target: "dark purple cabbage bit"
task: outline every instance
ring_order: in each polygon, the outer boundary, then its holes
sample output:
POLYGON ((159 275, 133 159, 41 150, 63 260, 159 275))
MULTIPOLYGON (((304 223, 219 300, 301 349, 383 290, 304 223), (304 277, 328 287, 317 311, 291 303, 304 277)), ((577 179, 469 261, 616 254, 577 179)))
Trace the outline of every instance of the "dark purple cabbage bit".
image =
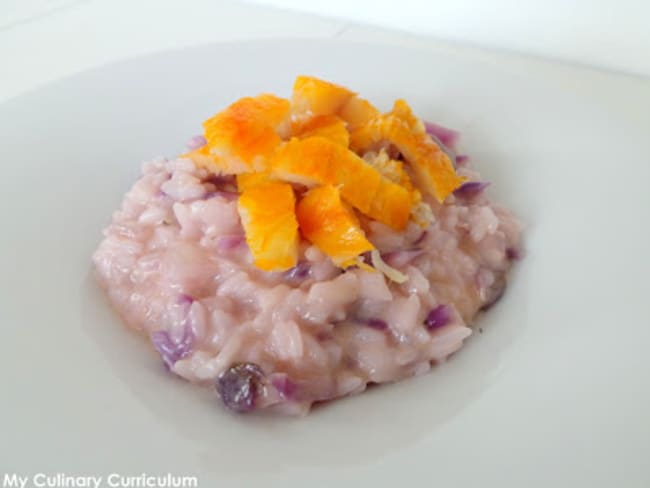
POLYGON ((441 144, 452 150, 455 150, 455 145, 459 137, 459 133, 456 131, 439 125, 431 122, 424 122, 425 127, 425 131, 433 138, 437 140, 441 144))
POLYGON ((467 155, 456 155, 456 165, 460 167, 466 165, 469 160, 469 156, 467 155))
POLYGON ((512 261, 514 260, 518 260, 522 258, 522 254, 520 250, 516 248, 512 247, 508 247, 507 249, 506 247, 505 254, 507 259, 512 261))
POLYGON ((186 357, 191 352, 194 341, 194 335, 190 326, 186 324, 184 327, 183 335, 180 340, 174 340, 170 335, 168 331, 156 331, 151 334, 151 341, 155 348, 159 353, 166 367, 171 368, 177 361, 186 357))
POLYGON ((202 181, 205 183, 209 183, 213 184, 216 188, 221 188, 227 185, 235 185, 236 181, 235 176, 231 175, 222 175, 212 174, 208 176, 202 181))
POLYGON ((425 327, 430 331, 443 327, 449 323, 451 319, 451 312, 450 308, 446 305, 442 304, 437 306, 430 311, 424 321, 425 327))
POLYGON ((435 136, 431 135, 431 137, 434 141, 446 155, 447 155, 451 162, 454 168, 457 168, 456 155, 454 151, 450 148, 441 142, 442 141, 435 136))
POLYGON ((454 196, 468 200, 473 199, 482 193, 490 184, 489 182, 475 181, 471 181, 464 183, 453 192, 454 196))
POLYGON ((430 122, 424 122, 426 132, 440 147, 448 156, 455 168, 459 167, 467 162, 467 155, 456 155, 457 149, 456 144, 460 136, 459 132, 430 122))
POLYGON ((364 324, 369 327, 374 329, 383 331, 388 329, 388 325, 387 322, 381 319, 377 318, 370 318, 365 321, 364 324))
POLYGON ((283 278, 289 281, 296 282, 300 282, 304 280, 310 276, 311 272, 311 264, 305 261, 301 261, 295 266, 289 269, 282 274, 283 278))
POLYGON ((425 122, 425 130, 434 141, 449 158, 455 169, 457 166, 456 149, 455 145, 459 136, 458 132, 452 130, 429 122, 425 122))
POLYGON ((220 374, 217 378, 215 384, 216 391, 224 404, 230 410, 241 413, 249 412, 254 409, 258 398, 264 393, 265 381, 265 375, 261 368, 257 365, 253 363, 240 363, 232 366, 220 374))

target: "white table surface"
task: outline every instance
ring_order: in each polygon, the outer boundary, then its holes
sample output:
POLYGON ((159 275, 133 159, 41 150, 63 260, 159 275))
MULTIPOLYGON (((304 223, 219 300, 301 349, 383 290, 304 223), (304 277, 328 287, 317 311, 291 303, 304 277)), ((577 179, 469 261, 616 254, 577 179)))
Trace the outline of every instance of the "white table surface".
POLYGON ((650 76, 650 2, 646 0, 384 0, 246 0, 254 3, 291 9, 379 26, 431 37, 491 48, 495 48, 624 72, 650 76))
MULTIPOLYGON (((590 10, 584 4, 582 24, 578 2, 564 1, 555 22, 541 12, 540 4, 555 8, 555 0, 524 2, 526 8, 505 5, 505 0, 495 0, 487 10, 474 0, 459 0, 453 9, 436 0, 428 1, 401 0, 393 20, 388 20, 388 3, 379 0, 362 13, 359 6, 369 2, 302 2, 298 8, 341 16, 338 20, 247 3, 217 0, 1 0, 0 8, 0 102, 62 77, 111 62, 159 51, 212 42, 248 39, 291 38, 340 38, 439 49, 455 50, 523 70, 538 69, 540 76, 563 77, 571 83, 590 83, 606 78, 613 83, 611 90, 639 87, 641 96, 647 94, 648 79, 636 75, 604 74, 602 70, 623 71, 650 74, 650 30, 645 27, 650 1, 619 0, 614 10, 612 0, 594 0, 590 10), (576 41, 561 48, 557 42, 541 50, 540 45, 557 31, 566 35, 572 21, 577 30, 576 41), (417 35, 423 33, 476 45, 506 47, 506 51, 488 51, 417 35), (494 26, 477 29, 478 24, 490 24, 493 20, 488 13, 499 9, 509 12, 499 24, 502 34, 497 35, 494 26), (518 26, 524 18, 540 17, 526 38, 518 26), (559 64, 509 53, 518 51, 566 61, 559 64), (607 16, 624 34, 614 35, 612 27, 596 32, 607 16), (357 23, 359 19, 382 25, 410 30, 411 34, 357 23), (618 48, 624 48, 625 56, 612 64, 607 61, 618 48), (414 20, 414 12, 430 24, 442 26, 423 30, 422 21, 414 20), (440 22, 431 22, 432 8, 440 10, 440 22), (609 42, 593 43, 598 36, 607 36, 609 42), (594 65, 598 70, 569 66, 594 65)), ((298 3, 291 0, 256 0, 259 2, 296 8, 298 3)))

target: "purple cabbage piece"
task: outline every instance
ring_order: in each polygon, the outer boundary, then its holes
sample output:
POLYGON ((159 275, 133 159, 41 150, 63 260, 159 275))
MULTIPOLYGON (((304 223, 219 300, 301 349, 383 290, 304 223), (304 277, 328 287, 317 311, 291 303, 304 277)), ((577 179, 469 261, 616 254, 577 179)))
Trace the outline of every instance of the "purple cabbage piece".
POLYGON ((218 394, 225 406, 231 410, 241 413, 249 412, 255 408, 256 401, 264 392, 265 375, 261 368, 257 365, 253 363, 240 363, 232 366, 220 374, 215 381, 215 387, 218 394))
POLYGON ((271 384, 278 392, 283 399, 291 400, 295 399, 298 389, 298 385, 290 379, 288 375, 283 373, 276 373, 272 375, 271 384))
POLYGON ((215 187, 220 188, 227 185, 236 185, 236 177, 232 175, 211 174, 202 181, 205 183, 212 183, 215 187))
POLYGON ((459 166, 464 166, 469 160, 469 156, 467 155, 456 155, 456 165, 459 166))
MULTIPOLYGON (((431 122, 424 122, 426 132, 440 147, 442 151, 446 153, 455 168, 456 168, 462 163, 460 163, 456 154, 456 144, 460 135, 458 132, 431 122)), ((464 156, 463 162, 466 162, 466 156, 464 156)))
POLYGON ((295 266, 289 269, 283 273, 283 277, 287 280, 296 282, 300 282, 309 277, 311 273, 311 264, 306 261, 301 261, 295 266))
POLYGON ((377 318, 370 318, 364 322, 367 326, 377 330, 382 330, 380 331, 387 330, 388 326, 387 322, 381 319, 377 318))
POLYGON ((187 294, 180 294, 177 298, 176 303, 184 308, 183 336, 179 339, 172 338, 168 331, 160 330, 156 331, 151 334, 151 339, 152 343, 161 356, 165 365, 169 370, 177 361, 184 358, 191 352, 194 341, 194 335, 190 324, 188 320, 188 316, 191 306, 194 301, 193 297, 187 294))
POLYGON ((190 325, 186 324, 184 327, 183 335, 180 340, 174 340, 170 335, 168 331, 157 330, 151 334, 151 340, 154 346, 159 353, 163 361, 167 368, 171 368, 179 360, 188 356, 192 349, 194 338, 190 325))
POLYGON ((431 122, 424 122, 426 132, 440 143, 455 152, 455 145, 458 140, 459 136, 458 132, 431 122))
POLYGON ((202 135, 197 135, 189 139, 186 144, 187 148, 191 151, 199 148, 205 145, 207 142, 204 136, 202 135))
POLYGON ((505 251, 506 258, 509 260, 518 260, 522 258, 522 254, 520 250, 517 248, 512 247, 508 247, 505 251))
POLYGON ((220 236, 217 241, 217 249, 221 251, 231 251, 240 247, 244 245, 245 241, 245 236, 242 234, 234 234, 228 235, 220 236))
POLYGON ((489 182, 475 181, 472 181, 464 183, 452 193, 457 197, 462 198, 468 200, 476 197, 482 193, 490 184, 489 182))
POLYGON ((430 331, 443 327, 449 323, 451 319, 451 312, 450 308, 446 305, 442 304, 437 306, 430 311, 427 316, 424 322, 425 327, 430 331))

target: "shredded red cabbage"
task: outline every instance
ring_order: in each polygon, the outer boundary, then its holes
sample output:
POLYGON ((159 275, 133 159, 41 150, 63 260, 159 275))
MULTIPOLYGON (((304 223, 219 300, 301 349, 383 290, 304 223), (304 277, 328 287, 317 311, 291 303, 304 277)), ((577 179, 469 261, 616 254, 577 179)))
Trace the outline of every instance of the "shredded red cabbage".
POLYGON ((233 234, 231 235, 224 235, 219 237, 217 241, 217 249, 220 251, 231 251, 240 247, 245 243, 245 236, 242 234, 233 234))
POLYGON ((210 183, 214 185, 218 188, 228 185, 236 185, 236 177, 232 175, 211 174, 203 180, 203 183, 210 183))
POLYGON ((377 330, 387 330, 388 326, 387 322, 381 319, 377 318, 371 318, 367 320, 366 319, 365 324, 367 326, 377 330))
POLYGON ((455 146, 460 134, 456 131, 439 125, 431 122, 424 122, 426 132, 431 136, 441 143, 441 144, 454 151, 457 150, 455 146))
POLYGON ((507 260, 517 260, 521 259, 522 255, 521 251, 519 249, 512 247, 508 247, 505 252, 507 260))
POLYGON ((459 166, 464 166, 469 160, 469 156, 467 155, 456 155, 456 165, 459 166))
POLYGON ((152 343, 161 356, 166 367, 171 368, 177 361, 186 357, 191 352, 194 340, 194 336, 189 324, 185 324, 183 334, 180 340, 176 341, 170 335, 168 331, 157 330, 151 334, 151 339, 152 343))
POLYGON ((297 282, 299 282, 309 277, 311 273, 311 264, 306 261, 301 261, 294 267, 289 269, 283 273, 283 277, 287 280, 297 282))
POLYGON ((168 331, 162 330, 156 331, 151 334, 151 339, 152 343, 161 356, 165 365, 168 369, 172 367, 176 361, 184 358, 191 352, 194 341, 194 336, 191 325, 188 319, 190 308, 195 299, 191 296, 183 293, 178 295, 176 302, 179 306, 184 307, 183 336, 179 339, 172 338, 168 331))
POLYGON ((448 324, 451 319, 451 312, 450 308, 446 305, 442 304, 437 306, 430 311, 425 319, 424 324, 428 330, 432 331, 444 326, 448 324))
POLYGON ((298 385, 290 379, 288 375, 284 373, 274 373, 270 379, 272 385, 278 392, 283 399, 291 400, 295 398, 298 388, 298 385))
POLYGON ((474 198, 482 193, 490 184, 489 182, 475 181, 472 181, 464 183, 454 191, 454 196, 462 198, 468 200, 474 198))

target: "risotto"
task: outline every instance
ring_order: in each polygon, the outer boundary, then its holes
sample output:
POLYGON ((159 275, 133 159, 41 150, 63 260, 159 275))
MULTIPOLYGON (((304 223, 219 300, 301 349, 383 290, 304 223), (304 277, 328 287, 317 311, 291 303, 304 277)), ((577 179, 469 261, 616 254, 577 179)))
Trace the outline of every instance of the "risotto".
POLYGON ((362 392, 369 384, 391 382, 426 372, 460 348, 472 331, 469 326, 479 311, 487 310, 505 291, 507 271, 520 254, 520 227, 509 211, 488 200, 486 185, 468 165, 467 158, 455 153, 456 133, 418 119, 402 99, 386 114, 345 88, 310 77, 298 77, 291 101, 267 94, 239 100, 204 123, 204 134, 190 141, 189 152, 173 159, 159 159, 143 164, 142 175, 125 196, 93 257, 98 279, 126 324, 148 336, 169 371, 194 383, 212 388, 227 408, 237 412, 265 409, 304 415, 312 404, 362 392))

